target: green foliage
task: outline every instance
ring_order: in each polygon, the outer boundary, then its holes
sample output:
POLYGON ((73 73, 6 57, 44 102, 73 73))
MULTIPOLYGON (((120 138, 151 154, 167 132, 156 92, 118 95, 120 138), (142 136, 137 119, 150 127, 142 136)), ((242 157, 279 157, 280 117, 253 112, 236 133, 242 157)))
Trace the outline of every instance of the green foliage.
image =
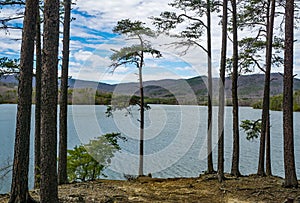
MULTIPOLYGON (((270 97, 270 110, 278 111, 282 111, 283 103, 283 95, 281 94, 279 95, 278 95, 270 97)), ((295 92, 294 91, 293 101, 294 99, 293 110, 296 111, 300 111, 300 92, 299 90, 295 92)), ((262 101, 260 101, 253 104, 252 103, 252 107, 256 109, 262 109, 262 101)))
POLYGON ((162 13, 161 12, 160 17, 152 17, 152 20, 154 20, 153 24, 157 27, 160 32, 166 32, 172 29, 175 29, 178 23, 182 22, 183 21, 182 19, 178 19, 177 14, 174 12, 172 12, 166 11, 162 13))
POLYGON ((282 110, 283 96, 284 95, 277 95, 270 98, 270 109, 276 111, 280 111, 282 110))
POLYGON ((120 133, 112 133, 110 134, 106 134, 97 138, 93 140, 90 140, 89 144, 86 144, 85 146, 90 155, 94 158, 102 165, 107 165, 110 163, 110 159, 115 155, 113 154, 121 149, 118 143, 118 140, 121 140, 126 141, 126 138, 121 136, 120 133))
POLYGON ((267 5, 268 4, 267 0, 251 0, 249 1, 239 1, 239 6, 238 21, 238 25, 241 30, 248 28, 253 29, 263 25, 266 21, 267 5))
POLYGON ((262 109, 262 101, 259 101, 254 103, 251 105, 254 109, 262 109))
POLYGON ((293 106, 294 110, 295 111, 300 111, 300 89, 298 92, 297 90, 294 94, 294 108, 293 106))
POLYGON ((113 32, 116 33, 123 35, 126 35, 130 37, 140 35, 138 36, 145 35, 149 37, 155 37, 155 33, 149 28, 144 26, 146 24, 140 21, 132 21, 129 19, 124 19, 120 21, 118 21, 117 26, 114 27, 113 32))
POLYGON ((67 169, 68 174, 68 178, 70 182, 79 180, 81 181, 94 180, 100 175, 104 168, 104 165, 99 164, 87 151, 85 147, 82 145, 78 146, 77 146, 72 150, 68 150, 67 169))
POLYGON ((90 141, 88 144, 84 145, 77 146, 72 150, 68 150, 67 164, 68 178, 70 182, 80 180, 78 181, 83 181, 94 180, 101 175, 105 175, 103 171, 110 163, 111 158, 113 157, 115 152, 119 151, 121 149, 118 143, 119 139, 120 140, 126 141, 126 138, 122 137, 119 133, 113 133, 109 134, 106 134, 90 141))
MULTIPOLYGON (((114 27, 113 32, 133 38, 138 40, 138 44, 135 44, 128 47, 124 47, 119 50, 112 50, 114 53, 110 57, 113 63, 109 66, 112 68, 112 73, 117 68, 124 65, 132 64, 139 69, 140 86, 139 87, 141 92, 139 93, 144 94, 141 90, 143 88, 142 79, 142 69, 145 64, 145 54, 151 54, 153 57, 158 58, 162 57, 161 53, 157 50, 152 47, 149 41, 143 38, 155 37, 155 33, 149 28, 145 26, 145 23, 138 21, 132 21, 128 19, 118 21, 117 26, 114 27)), ((116 110, 126 109, 128 113, 126 115, 130 114, 130 106, 138 105, 142 111, 146 110, 150 108, 147 104, 144 104, 144 100, 143 95, 141 97, 133 96, 131 97, 119 95, 112 99, 111 106, 108 106, 106 114, 108 116, 112 116, 112 112, 116 110)), ((144 122, 142 117, 140 122, 144 122)))
POLYGON ((7 90, 2 92, 1 90, 0 95, 0 103, 4 103, 13 104, 17 103, 18 99, 18 95, 17 90, 16 88, 12 89, 8 88, 7 90))
MULTIPOLYGON (((266 0, 252 0, 248 1, 239 1, 238 6, 239 13, 238 14, 238 28, 241 30, 247 29, 253 33, 251 37, 246 37, 240 40, 239 43, 240 50, 239 51, 239 63, 240 73, 246 73, 253 72, 255 68, 259 68, 260 70, 264 71, 265 55, 265 51, 267 43, 267 39, 266 33, 268 18, 268 10, 271 4, 266 0)), ((272 56, 271 64, 278 67, 283 65, 283 60, 281 52, 283 51, 284 46, 284 42, 283 38, 272 36, 273 40, 272 48, 274 52, 272 56)), ((231 66, 232 64, 229 62, 233 59, 229 59, 227 65, 228 72, 230 72, 231 66)))
POLYGON ((108 93, 104 92, 96 91, 95 100, 95 104, 98 105, 109 105, 111 103, 112 93, 108 93))
MULTIPOLYGON (((240 49, 239 54, 239 65, 240 71, 239 69, 240 74, 244 74, 248 73, 253 72, 255 68, 260 68, 258 69, 263 70, 263 66, 262 64, 264 61, 264 51, 266 48, 266 42, 264 38, 264 36, 259 36, 255 37, 248 37, 244 38, 239 41, 239 45, 240 49)), ((281 51, 283 50, 283 46, 284 44, 283 39, 278 37, 274 37, 274 41, 272 47, 275 52, 272 56, 272 62, 271 60, 272 65, 279 67, 283 65, 283 59, 280 55, 281 51)), ((232 63, 232 58, 228 59, 227 60, 227 72, 231 73, 232 63)))
POLYGON ((160 52, 161 51, 155 50, 157 49, 152 48, 150 44, 142 44, 138 45, 133 45, 129 47, 124 47, 119 50, 111 50, 115 52, 110 56, 110 58, 113 62, 110 67, 114 68, 113 69, 113 71, 118 67, 122 65, 130 64, 134 64, 138 69, 140 66, 141 59, 142 53, 148 53, 152 55, 152 56, 156 58, 160 58, 162 56, 160 52))
POLYGON ((261 119, 255 121, 253 120, 243 120, 241 124, 240 125, 240 126, 244 131, 246 134, 246 138, 247 140, 251 140, 257 138, 258 138, 259 135, 261 131, 261 119))
POLYGON ((120 66, 130 64, 132 64, 141 69, 144 64, 144 54, 147 53, 157 58, 159 58, 162 56, 160 52, 152 47, 148 40, 143 39, 143 37, 155 37, 155 33, 149 28, 145 27, 145 23, 138 21, 132 21, 128 19, 124 20, 118 21, 117 26, 114 27, 113 32, 116 33, 125 35, 129 37, 133 37, 139 40, 139 43, 128 47, 124 47, 119 50, 112 50, 114 53, 110 57, 113 63, 109 66, 113 69, 112 72, 120 66))
POLYGON ((163 98, 150 98, 146 97, 145 99, 145 103, 148 104, 166 104, 173 105, 177 105, 178 103, 176 99, 177 98, 165 98, 167 99, 163 98))
POLYGON ((293 106, 293 110, 298 112, 299 110, 300 112, 300 107, 299 103, 294 103, 293 106))

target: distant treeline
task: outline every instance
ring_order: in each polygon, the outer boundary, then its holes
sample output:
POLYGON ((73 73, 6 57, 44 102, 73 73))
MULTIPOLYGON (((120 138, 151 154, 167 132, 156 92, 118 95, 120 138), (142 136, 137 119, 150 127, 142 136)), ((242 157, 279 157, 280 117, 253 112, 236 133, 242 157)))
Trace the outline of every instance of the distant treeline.
MULTIPOLYGON (((83 105, 86 104, 105 105, 109 105, 111 104, 112 96, 113 94, 109 92, 104 92, 86 89, 76 89, 76 93, 74 95, 74 90, 69 88, 68 93, 68 104, 71 105, 75 102, 75 104, 79 104, 83 105)), ((9 86, 0 86, 0 104, 16 104, 18 100, 17 87, 11 87, 13 86, 7 87, 9 86)), ((150 104, 162 104, 177 105, 178 103, 175 97, 161 98, 153 98, 145 97, 145 103, 150 104)), ((34 90, 32 98, 33 96, 32 102, 35 103, 35 92, 34 90)))
MULTIPOLYGON (((91 89, 75 89, 77 90, 70 89, 68 92, 68 103, 71 104, 75 104, 79 105, 80 104, 84 105, 85 104, 106 105, 111 105, 111 102, 113 97, 113 93, 109 92, 96 91, 91 89)), ((144 99, 146 104, 165 104, 174 105, 178 104, 177 101, 175 97, 161 98, 153 98, 145 97, 144 99)), ((138 97, 136 96, 131 96, 134 97, 138 97)))
MULTIPOLYGON (((86 89, 76 89, 75 95, 73 89, 68 89, 68 102, 71 106, 75 101, 75 104, 86 105, 84 104, 106 105, 110 105, 112 99, 113 93, 109 92, 95 91, 95 90, 84 88, 86 89)), ((0 103, 15 104, 17 103, 17 87, 9 86, 1 84, 0 89, 0 103)), ((174 105, 178 105, 178 102, 174 96, 170 96, 165 98, 155 98, 145 97, 145 103, 150 104, 161 104, 174 105)), ((281 111, 282 109, 283 98, 282 94, 270 97, 270 109, 276 111, 281 111)), ((251 106, 256 109, 262 109, 262 100, 254 102, 255 100, 244 98, 240 99, 240 105, 245 106, 251 106)), ((300 111, 300 90, 294 92, 294 111, 300 111)), ((198 98, 198 105, 207 105, 207 98, 204 96, 198 98)), ((226 105, 230 106, 232 101, 228 98, 226 101, 226 105)), ((35 103, 35 92, 33 92, 33 103, 35 103)), ((217 106, 217 101, 213 100, 213 104, 217 106)))
POLYGON ((0 103, 9 103, 7 104, 13 103, 17 103, 17 86, 16 84, 8 83, 4 83, 0 82, 0 103))
MULTIPOLYGON (((282 111, 283 103, 283 95, 281 94, 279 95, 277 95, 270 98, 270 110, 278 111, 282 111)), ((300 92, 299 90, 294 92, 294 97, 293 110, 296 111, 300 111, 300 92)), ((253 104, 252 107, 256 109, 262 109, 262 101, 260 101, 253 104)))

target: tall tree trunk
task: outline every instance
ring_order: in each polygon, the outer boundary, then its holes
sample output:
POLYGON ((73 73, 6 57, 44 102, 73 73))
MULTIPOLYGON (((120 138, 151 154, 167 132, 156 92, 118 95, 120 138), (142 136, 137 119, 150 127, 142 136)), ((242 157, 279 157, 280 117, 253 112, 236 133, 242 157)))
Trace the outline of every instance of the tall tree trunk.
MULTIPOLYGON (((271 72, 272 56, 273 33, 273 31, 275 15, 276 2, 275 0, 271 0, 271 12, 268 23, 267 22, 268 28, 267 45, 266 66, 267 68, 265 69, 271 72)), ((270 176, 272 175, 271 164, 271 144, 270 125, 270 117, 269 108, 267 114, 266 127, 266 175, 270 176)), ((267 99, 269 99, 268 103, 270 103, 270 98, 267 99)), ((270 94, 270 88, 269 90, 269 96, 270 94)))
POLYGON ((266 175, 268 176, 272 176, 271 161, 271 145, 270 128, 270 117, 269 115, 267 122, 266 131, 267 129, 266 136, 266 175))
POLYGON ((232 8, 232 12, 233 34, 233 61, 232 82, 232 93, 233 115, 233 148, 232 161, 231 174, 235 176, 239 176, 241 175, 239 169, 239 119, 239 115, 238 94, 238 42, 237 21, 237 15, 236 0, 231 0, 232 8))
POLYGON ((63 48, 62 71, 61 80, 60 103, 60 113, 59 120, 60 118, 59 137, 59 146, 58 179, 58 184, 64 184, 68 182, 67 177, 67 125, 68 91, 68 75, 69 57, 70 27, 71 5, 71 0, 64 0, 64 21, 63 28, 64 26, 63 37, 63 48))
POLYGON ((23 23, 23 27, 21 51, 20 72, 20 77, 18 89, 18 97, 16 129, 15 140, 14 155, 14 159, 12 177, 11 194, 9 202, 11 203, 16 202, 33 202, 33 200, 30 196, 28 192, 28 182, 29 160, 30 136, 31 116, 32 94, 32 81, 33 71, 34 49, 34 45, 36 25, 36 21, 38 6, 38 0, 26 0, 25 15, 23 23))
POLYGON ((218 144, 218 178, 219 182, 221 182, 225 179, 224 174, 224 114, 225 98, 224 94, 225 84, 225 70, 226 66, 227 38, 227 12, 228 2, 227 0, 223 0, 223 6, 222 27, 222 45, 221 54, 220 71, 219 92, 219 102, 218 123, 218 137, 219 135, 218 144))
POLYGON ((295 167, 294 148, 294 140, 293 135, 294 137, 293 126, 293 52, 294 44, 293 46, 294 24, 294 0, 286 0, 285 17, 286 15, 285 22, 285 41, 284 64, 284 81, 283 112, 283 122, 284 144, 284 158, 285 178, 284 187, 298 187, 298 184, 295 167))
POLYGON ((139 176, 143 176, 144 174, 143 168, 144 162, 144 98, 143 85, 142 72, 142 68, 144 61, 143 51, 141 54, 141 60, 139 68, 139 77, 140 95, 140 132, 140 147, 139 164, 139 176))
POLYGON ((58 79, 57 75, 58 57, 59 35, 59 0, 45 0, 44 5, 44 27, 43 50, 42 82, 41 118, 41 179, 40 196, 41 202, 54 203, 58 202, 57 172, 57 109, 58 79))
MULTIPOLYGON (((266 141, 266 137, 268 140, 267 141, 269 145, 270 141, 270 134, 268 135, 266 134, 271 132, 266 128, 271 127, 268 125, 269 119, 270 94, 270 77, 271 73, 272 55, 273 32, 274 21, 275 11, 275 0, 271 0, 273 1, 269 1, 268 5, 267 20, 267 33, 266 62, 265 76, 264 89, 263 103, 262 118, 262 125, 260 141, 260 147, 259 158, 258 169, 257 174, 262 176, 265 175, 264 164, 265 157, 266 141), (271 7, 271 11, 270 13, 270 9, 271 7)), ((266 152, 268 153, 267 157, 270 158, 270 151, 266 152)), ((268 166, 270 167, 271 165, 270 160, 268 160, 268 166)), ((271 173, 271 168, 269 168, 267 172, 271 173)))
POLYGON ((40 145, 41 120, 40 110, 41 108, 41 74, 42 62, 41 41, 41 34, 40 15, 38 11, 36 30, 36 78, 36 93, 35 102, 36 100, 35 109, 35 143, 34 150, 35 154, 34 175, 34 188, 39 188, 40 184, 40 145))
POLYGON ((210 0, 207 0, 207 27, 207 47, 208 77, 208 116, 207 143, 207 152, 208 156, 207 161, 207 173, 214 173, 213 163, 212 148, 212 61, 211 56, 212 58, 211 38, 211 9, 210 0))

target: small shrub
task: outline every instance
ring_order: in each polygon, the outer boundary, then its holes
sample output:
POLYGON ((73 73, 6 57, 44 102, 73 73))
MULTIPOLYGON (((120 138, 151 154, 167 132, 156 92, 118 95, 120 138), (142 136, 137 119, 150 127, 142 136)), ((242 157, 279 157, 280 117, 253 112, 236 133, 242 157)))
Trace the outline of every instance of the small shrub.
POLYGON ((262 109, 262 101, 257 101, 259 102, 255 102, 255 103, 251 105, 254 109, 262 109))
POLYGON ((70 182, 77 181, 87 181, 94 180, 98 178, 102 175, 104 176, 103 171, 110 163, 111 158, 113 157, 115 152, 119 151, 121 149, 118 143, 118 140, 126 141, 127 140, 118 133, 112 133, 110 134, 106 134, 95 139, 90 141, 88 144, 84 145, 77 146, 72 150, 68 150, 67 164, 68 178, 70 182))

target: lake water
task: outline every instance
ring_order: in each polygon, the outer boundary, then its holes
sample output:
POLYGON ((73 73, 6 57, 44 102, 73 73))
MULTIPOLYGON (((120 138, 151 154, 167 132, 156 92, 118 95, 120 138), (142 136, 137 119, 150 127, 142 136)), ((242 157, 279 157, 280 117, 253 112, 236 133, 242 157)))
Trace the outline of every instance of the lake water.
MULTIPOLYGON (((206 170, 206 134, 207 108, 200 106, 185 106, 151 105, 151 109, 146 113, 145 146, 144 170, 145 174, 152 173, 152 177, 195 177, 206 170)), ((125 116, 126 112, 124 111, 115 112, 113 117, 108 118, 105 116, 106 106, 93 106, 75 105, 69 107, 68 119, 69 121, 69 129, 68 146, 70 149, 81 143, 86 143, 91 139, 106 133, 115 132, 119 132, 129 140, 126 142, 121 142, 122 151, 116 154, 112 160, 111 165, 105 172, 109 179, 123 179, 123 174, 137 174, 138 169, 139 137, 139 130, 138 113, 137 109, 132 109, 132 114, 125 116)), ((0 136, 1 140, 0 157, 0 166, 5 166, 8 161, 13 159, 13 152, 15 128, 16 105, 0 105, 0 136)), ((284 177, 283 158, 282 112, 277 112, 271 111, 272 163, 273 174, 284 177)), ((240 154, 240 170, 242 174, 249 174, 256 173, 258 158, 259 140, 247 141, 244 132, 240 130, 240 154)), ((232 107, 226 107, 225 112, 225 171, 229 173, 231 164, 232 138, 232 107)), ((297 174, 300 178, 300 124, 299 126, 300 113, 294 113, 295 127, 295 154, 296 158, 297 174)), ((255 110, 249 107, 240 107, 240 120, 249 119, 258 119, 261 115, 261 110, 255 110)), ((217 107, 214 107, 213 112, 213 126, 212 124, 214 147, 213 152, 215 167, 216 170, 217 150, 217 107)), ((11 174, 6 177, 0 182, 0 193, 8 192, 10 188, 11 174)), ((33 184, 33 148, 31 147, 30 158, 30 188, 33 184)), ((31 122, 34 126, 34 117, 31 122)), ((33 139, 31 139, 31 146, 33 145, 33 139)), ((33 129, 31 138, 33 138, 33 129)))

